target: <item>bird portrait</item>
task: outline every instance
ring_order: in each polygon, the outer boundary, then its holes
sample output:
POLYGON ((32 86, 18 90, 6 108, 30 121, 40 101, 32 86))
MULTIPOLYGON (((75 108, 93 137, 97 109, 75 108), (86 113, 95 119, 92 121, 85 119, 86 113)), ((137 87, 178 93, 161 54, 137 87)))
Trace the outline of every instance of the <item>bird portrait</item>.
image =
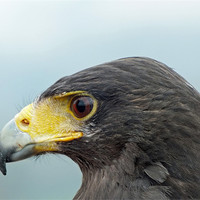
POLYGON ((82 173, 82 183, 74 198, 82 200, 119 199, 140 199, 145 200, 166 199, 200 199, 200 94, 187 81, 166 65, 153 59, 142 57, 129 57, 109 62, 83 70, 70 76, 66 76, 60 79, 47 89, 30 104, 25 107, 4 126, 0 134, 0 170, 6 176, 6 163, 22 160, 34 156, 39 156, 47 153, 56 154, 62 154, 67 156, 77 163, 82 173))

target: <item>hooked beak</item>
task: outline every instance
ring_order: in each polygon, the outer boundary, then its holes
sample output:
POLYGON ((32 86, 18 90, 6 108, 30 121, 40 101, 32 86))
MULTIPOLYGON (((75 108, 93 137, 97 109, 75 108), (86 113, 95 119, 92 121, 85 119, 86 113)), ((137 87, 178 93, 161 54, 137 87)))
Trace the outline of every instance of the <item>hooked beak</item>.
POLYGON ((0 134, 0 169, 5 176, 6 174, 6 162, 9 162, 21 160, 29 157, 33 155, 34 153, 34 145, 31 138, 27 133, 20 131, 16 125, 15 121, 13 118, 12 120, 8 122, 2 130, 0 134))
POLYGON ((62 148, 61 150, 59 144, 64 143, 83 137, 82 127, 84 123, 84 120, 88 119, 96 112, 97 106, 97 102, 91 95, 87 95, 85 91, 73 91, 75 92, 63 93, 63 94, 42 99, 31 104, 22 109, 11 121, 7 123, 0 133, 0 169, 5 176, 6 174, 6 162, 11 162, 21 160, 36 155, 46 152, 58 152, 62 153, 62 148), (81 118, 77 118, 74 113, 71 104, 74 97, 79 96, 88 96, 92 99, 93 103, 92 110, 85 116, 81 118))
POLYGON ((67 142, 82 137, 84 133, 74 130, 77 127, 73 124, 69 114, 62 113, 65 109, 65 105, 54 100, 48 99, 41 102, 36 105, 32 104, 27 106, 10 121, 5 125, 0 134, 0 169, 5 176, 6 174, 6 162, 10 162, 17 161, 36 155, 46 152, 58 152, 60 151, 58 143, 61 142, 67 142))

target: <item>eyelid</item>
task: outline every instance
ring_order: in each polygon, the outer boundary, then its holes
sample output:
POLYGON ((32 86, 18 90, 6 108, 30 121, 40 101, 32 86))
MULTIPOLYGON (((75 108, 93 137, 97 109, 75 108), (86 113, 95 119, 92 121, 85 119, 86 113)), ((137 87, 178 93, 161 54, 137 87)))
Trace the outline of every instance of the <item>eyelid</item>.
POLYGON ((73 117, 74 118, 79 121, 86 121, 92 117, 96 112, 98 104, 97 100, 94 98, 95 97, 85 92, 84 93, 80 93, 75 95, 71 95, 69 100, 68 102, 67 109, 68 111, 73 117), (78 97, 76 98, 81 97, 85 97, 83 96, 88 97, 90 97, 92 99, 93 103, 93 107, 90 113, 84 117, 82 118, 80 118, 76 117, 71 109, 71 104, 74 99, 74 98, 78 97))
POLYGON ((91 110, 92 112, 93 106, 93 101, 91 97, 87 96, 80 96, 73 98, 73 100, 71 102, 71 110, 76 117, 79 118, 83 118, 90 114, 91 110), (82 109, 84 110, 79 110, 82 109))

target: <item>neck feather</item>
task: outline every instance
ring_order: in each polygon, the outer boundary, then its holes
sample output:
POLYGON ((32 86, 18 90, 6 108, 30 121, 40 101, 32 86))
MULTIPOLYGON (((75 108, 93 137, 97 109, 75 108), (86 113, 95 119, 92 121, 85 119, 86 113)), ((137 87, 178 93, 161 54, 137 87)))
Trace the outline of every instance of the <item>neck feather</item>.
POLYGON ((83 174, 83 178, 81 187, 74 198, 75 199, 129 199, 140 198, 147 188, 149 188, 150 184, 149 178, 145 174, 140 166, 141 166, 137 159, 138 155, 137 154, 138 150, 135 146, 129 145, 121 154, 119 158, 115 160, 113 160, 111 164, 98 168, 99 167, 82 167, 81 169, 83 174))

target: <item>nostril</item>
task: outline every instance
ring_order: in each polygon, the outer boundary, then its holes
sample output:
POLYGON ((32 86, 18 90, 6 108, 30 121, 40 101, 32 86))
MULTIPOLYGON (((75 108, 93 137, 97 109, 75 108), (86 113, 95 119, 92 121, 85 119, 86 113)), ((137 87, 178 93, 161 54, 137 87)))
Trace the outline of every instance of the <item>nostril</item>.
POLYGON ((24 125, 22 126, 28 126, 30 122, 28 121, 30 120, 24 119, 22 121, 21 119, 21 123, 24 125))

